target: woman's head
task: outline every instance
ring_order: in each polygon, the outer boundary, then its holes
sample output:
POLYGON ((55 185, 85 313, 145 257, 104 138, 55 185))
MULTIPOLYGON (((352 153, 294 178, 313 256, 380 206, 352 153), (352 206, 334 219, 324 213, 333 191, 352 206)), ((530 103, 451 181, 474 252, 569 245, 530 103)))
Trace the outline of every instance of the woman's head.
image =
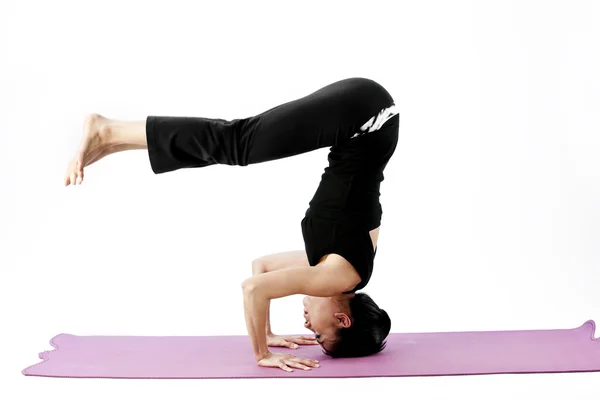
POLYGON ((328 297, 320 297, 306 296, 303 301, 305 312, 305 327, 314 332, 327 355, 337 358, 346 357, 358 357, 372 355, 382 350, 385 346, 385 339, 389 333, 391 326, 391 321, 386 311, 378 307, 369 295, 362 293, 357 293, 328 297))

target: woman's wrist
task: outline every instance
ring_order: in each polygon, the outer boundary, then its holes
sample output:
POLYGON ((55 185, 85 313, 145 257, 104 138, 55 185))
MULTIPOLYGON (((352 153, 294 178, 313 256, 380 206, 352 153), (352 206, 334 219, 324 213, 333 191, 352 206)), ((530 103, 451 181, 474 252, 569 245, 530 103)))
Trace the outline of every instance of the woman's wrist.
POLYGON ((255 358, 257 362, 258 362, 262 360, 271 356, 273 354, 268 350, 266 351, 261 353, 255 354, 255 358))

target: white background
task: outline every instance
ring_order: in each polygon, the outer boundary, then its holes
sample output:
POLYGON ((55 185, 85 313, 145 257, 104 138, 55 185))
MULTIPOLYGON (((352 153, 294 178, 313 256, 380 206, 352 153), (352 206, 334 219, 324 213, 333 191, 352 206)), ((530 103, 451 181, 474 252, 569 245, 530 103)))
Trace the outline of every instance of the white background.
MULTIPOLYGON (((62 177, 78 146, 85 114, 96 112, 113 119, 141 121, 148 115, 199 116, 232 119, 253 115, 347 77, 362 76, 378 81, 392 94, 401 113, 399 143, 381 185, 383 216, 374 274, 366 290, 390 314, 393 332, 574 328, 591 318, 600 322, 600 156, 600 4, 592 1, 360 1, 205 1, 134 2, 130 1, 12 1, 0 5, 0 200, 1 328, 0 393, 1 398, 199 398, 216 390, 222 395, 288 399, 380 395, 390 390, 400 398, 517 398, 546 397, 592 399, 600 395, 599 373, 359 379, 162 380, 84 380, 23 377, 20 370, 39 361, 38 352, 51 349, 48 340, 60 332, 82 335, 183 335, 246 334, 240 285, 250 274, 252 259, 275 252, 303 249, 300 222, 327 163, 328 148, 291 158, 241 168, 223 165, 154 175, 145 150, 114 154, 87 168, 82 186, 64 188, 62 177)), ((300 296, 273 301, 272 322, 276 334, 304 331, 300 296)))

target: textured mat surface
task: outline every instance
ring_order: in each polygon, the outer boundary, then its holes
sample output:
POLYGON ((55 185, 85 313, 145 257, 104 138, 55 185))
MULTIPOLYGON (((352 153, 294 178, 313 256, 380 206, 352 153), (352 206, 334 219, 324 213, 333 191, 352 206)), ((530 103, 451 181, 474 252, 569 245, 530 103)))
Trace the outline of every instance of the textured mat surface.
POLYGON ((571 329, 506 331, 407 333, 390 333, 387 346, 380 354, 363 358, 333 359, 321 353, 320 346, 302 346, 298 349, 270 348, 274 352, 284 352, 320 360, 321 367, 306 371, 295 369, 292 373, 273 368, 258 367, 255 363, 248 336, 79 336, 68 334, 57 335, 49 343, 56 349, 40 353, 41 362, 24 369, 22 373, 29 376, 108 378, 190 378, 355 377, 485 374, 504 373, 532 373, 600 371, 600 340, 594 338, 596 324, 591 319, 579 327, 571 329))

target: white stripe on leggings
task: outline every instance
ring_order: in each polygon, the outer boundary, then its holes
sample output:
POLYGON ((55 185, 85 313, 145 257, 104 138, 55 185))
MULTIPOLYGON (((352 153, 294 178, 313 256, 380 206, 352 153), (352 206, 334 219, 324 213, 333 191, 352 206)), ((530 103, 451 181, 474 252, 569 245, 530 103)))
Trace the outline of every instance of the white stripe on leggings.
POLYGON ((398 113, 397 107, 393 103, 391 106, 383 109, 376 116, 372 117, 361 127, 361 131, 354 134, 351 139, 362 135, 368 132, 372 132, 380 129, 383 124, 398 113))

